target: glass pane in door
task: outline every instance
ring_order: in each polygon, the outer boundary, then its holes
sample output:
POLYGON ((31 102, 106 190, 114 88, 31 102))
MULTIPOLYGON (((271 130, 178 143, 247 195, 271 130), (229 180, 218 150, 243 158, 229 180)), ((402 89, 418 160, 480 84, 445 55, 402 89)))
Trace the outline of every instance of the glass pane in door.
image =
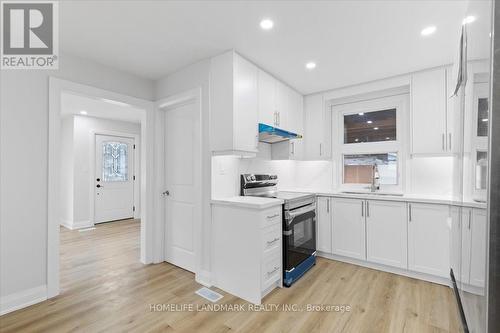
POLYGON ((108 141, 102 143, 102 152, 103 156, 102 161, 102 176, 104 182, 122 182, 128 180, 128 145, 124 143, 112 141, 108 141))

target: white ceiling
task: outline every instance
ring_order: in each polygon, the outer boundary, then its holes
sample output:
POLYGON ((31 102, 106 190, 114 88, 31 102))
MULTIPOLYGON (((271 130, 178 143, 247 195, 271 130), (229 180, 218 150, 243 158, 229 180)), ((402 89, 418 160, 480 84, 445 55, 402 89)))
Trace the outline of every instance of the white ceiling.
MULTIPOLYGON (((71 53, 151 79, 161 78, 183 67, 232 48, 304 94, 368 81, 453 62, 459 29, 467 4, 463 1, 354 1, 120 1, 62 1, 60 7, 60 41, 63 52, 71 53), (259 23, 263 17, 272 18, 276 27, 270 31, 260 30, 259 23), (425 38, 420 35, 420 30, 429 25, 437 25, 436 34, 425 38), (315 61, 318 67, 313 71, 305 71, 304 64, 308 61, 315 61)), ((480 27, 489 25, 488 1, 478 1, 474 10, 478 20, 472 24, 480 27)), ((488 37, 486 32, 484 39, 477 42, 487 45, 488 37)))
POLYGON ((81 115, 80 111, 87 111, 87 116, 107 119, 124 121, 136 123, 140 123, 143 115, 145 111, 131 106, 117 105, 98 99, 71 93, 63 92, 61 99, 61 112, 63 116, 70 115, 81 115))

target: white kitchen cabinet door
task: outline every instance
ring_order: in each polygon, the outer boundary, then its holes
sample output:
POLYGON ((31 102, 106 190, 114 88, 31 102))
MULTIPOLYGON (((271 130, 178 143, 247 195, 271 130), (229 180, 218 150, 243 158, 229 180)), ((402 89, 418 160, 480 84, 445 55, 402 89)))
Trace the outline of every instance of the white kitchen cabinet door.
POLYGON ((248 151, 258 151, 258 108, 257 67, 236 54, 234 68, 234 123, 235 128, 234 137, 234 144, 239 150, 248 151))
POLYGON ((277 121, 277 127, 285 130, 289 131, 289 123, 288 114, 291 107, 293 103, 291 102, 292 96, 292 90, 288 86, 281 82, 277 80, 276 89, 276 99, 277 121))
POLYGON ((461 281, 461 270, 462 264, 461 265, 462 256, 461 258, 462 244, 462 223, 460 217, 461 211, 461 207, 453 206, 450 208, 451 228, 450 255, 450 265, 453 270, 453 273, 457 282, 461 281))
POLYGON ((365 243, 365 226, 364 209, 365 201, 357 199, 333 198, 332 203, 333 228, 332 229, 332 253, 335 254, 362 260, 366 260, 365 243))
POLYGON ((461 246, 459 254, 461 258, 460 269, 460 281, 465 284, 470 284, 470 273, 471 239, 472 215, 472 209, 463 207, 461 210, 461 236, 460 238, 461 242, 461 246))
POLYGON ((453 80, 452 68, 448 67, 446 70, 446 126, 447 130, 446 141, 447 151, 450 153, 456 153, 460 152, 460 146, 462 138, 461 133, 461 117, 458 111, 460 100, 459 96, 452 96, 455 88, 453 80))
POLYGON ((303 100, 302 95, 289 88, 289 108, 287 111, 288 131, 299 134, 303 134, 303 100))
POLYGON ((259 122, 268 125, 272 126, 276 126, 277 117, 276 116, 276 93, 277 83, 276 79, 267 73, 259 69, 258 72, 259 112, 259 122))
POLYGON ((332 253, 332 235, 331 231, 332 225, 332 215, 331 198, 327 197, 317 197, 317 221, 316 238, 317 242, 316 247, 317 250, 326 253, 332 253))
POLYGON ((411 97, 412 101, 411 122, 411 150, 413 154, 441 154, 447 152, 446 105, 446 76, 444 68, 421 72, 413 74, 412 78, 411 97))
POLYGON ((304 158, 307 160, 322 160, 329 159, 331 155, 331 112, 326 113, 322 94, 311 95, 305 96, 303 100, 304 110, 304 139, 304 158))
POLYGON ((402 202, 368 200, 366 204, 366 226, 367 260, 371 262, 407 269, 407 214, 406 203, 402 202))
POLYGON ((447 278, 449 277, 450 263, 450 228, 448 227, 449 207, 444 205, 425 204, 417 203, 408 203, 409 212, 408 223, 408 265, 410 270, 447 278))
POLYGON ((221 155, 235 155, 254 156, 258 151, 258 110, 257 67, 252 64, 234 52, 230 51, 215 57, 211 58, 210 93, 210 99, 212 112, 210 119, 210 140, 211 150, 221 155))
POLYGON ((470 284, 480 288, 485 288, 486 264, 487 249, 486 245, 487 241, 487 219, 486 210, 482 209, 473 209, 472 212, 471 235, 470 267, 470 284))

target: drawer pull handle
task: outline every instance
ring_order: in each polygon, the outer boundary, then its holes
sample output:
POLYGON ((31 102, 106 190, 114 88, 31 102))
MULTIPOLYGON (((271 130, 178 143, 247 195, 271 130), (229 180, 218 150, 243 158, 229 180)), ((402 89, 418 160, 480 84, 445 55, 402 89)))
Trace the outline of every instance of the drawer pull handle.
POLYGON ((267 219, 272 219, 279 216, 279 213, 269 216, 267 216, 267 219))
POLYGON ((274 267, 274 269, 273 270, 269 272, 268 270, 267 275, 271 275, 276 272, 279 268, 280 267, 274 267))
POLYGON ((267 241, 267 244, 270 245, 274 243, 280 239, 278 238, 274 238, 273 240, 269 241, 267 241))

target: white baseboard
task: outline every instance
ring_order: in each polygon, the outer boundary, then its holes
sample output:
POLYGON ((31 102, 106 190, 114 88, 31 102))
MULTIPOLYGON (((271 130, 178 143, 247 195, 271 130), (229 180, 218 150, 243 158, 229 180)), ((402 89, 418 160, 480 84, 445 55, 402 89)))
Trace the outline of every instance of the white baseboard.
POLYGON ((200 270, 200 272, 196 274, 195 275, 195 281, 200 284, 204 286, 209 288, 212 286, 211 279, 211 275, 209 271, 204 270, 200 270))
POLYGON ((382 271, 405 276, 408 277, 426 281, 448 286, 451 288, 452 286, 451 278, 446 278, 432 275, 424 273, 416 272, 401 268, 387 266, 385 265, 374 263, 333 254, 325 253, 317 251, 317 255, 324 258, 348 263, 369 268, 382 271))
POLYGON ((90 220, 76 221, 65 220, 61 219, 60 225, 61 225, 68 229, 73 230, 84 228, 93 227, 94 225, 95 224, 91 221, 90 220))
POLYGON ((47 285, 43 285, 38 287, 33 288, 19 292, 5 296, 0 297, 0 316, 16 310, 27 307, 34 304, 41 302, 47 299, 47 285))

